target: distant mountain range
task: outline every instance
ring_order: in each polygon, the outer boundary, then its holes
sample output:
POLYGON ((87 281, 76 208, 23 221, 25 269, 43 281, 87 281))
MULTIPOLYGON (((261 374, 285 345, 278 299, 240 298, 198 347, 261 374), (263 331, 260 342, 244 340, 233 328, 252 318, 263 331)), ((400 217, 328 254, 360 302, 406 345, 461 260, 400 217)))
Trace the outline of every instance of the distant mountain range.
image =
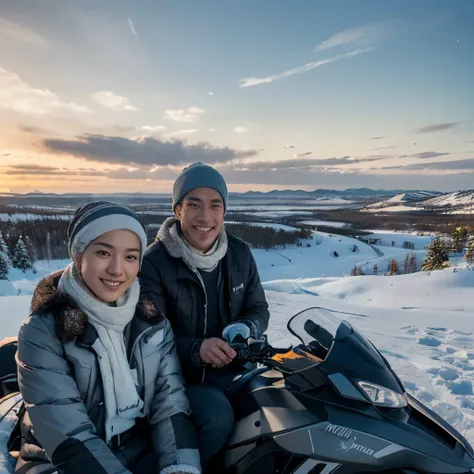
POLYGON ((468 190, 449 193, 415 192, 405 192, 387 199, 383 199, 368 205, 362 209, 368 212, 408 212, 425 211, 447 214, 472 214, 474 207, 474 190, 468 190))
MULTIPOLYGON (((418 190, 414 191, 398 190, 377 190, 366 188, 351 188, 345 190, 323 189, 317 189, 312 191, 298 190, 272 190, 267 192, 257 191, 250 191, 242 193, 234 192, 229 193, 232 196, 255 198, 323 198, 339 197, 340 198, 361 198, 392 197, 404 193, 417 194, 426 194, 431 197, 443 194, 435 191, 422 191, 418 190)), ((38 191, 23 194, 11 193, 1 193, 0 197, 20 197, 30 198, 34 197, 43 198, 79 198, 83 197, 92 198, 98 198, 110 196, 119 196, 143 199, 160 197, 161 198, 171 198, 171 193, 143 193, 139 192, 131 193, 67 193, 63 194, 51 193, 45 193, 38 191)))
MULTIPOLYGON (((351 188, 344 190, 322 189, 317 189, 312 191, 298 190, 273 190, 268 192, 254 191, 250 191, 243 193, 230 193, 231 195, 235 195, 241 197, 247 197, 254 198, 263 197, 268 198, 272 197, 277 198, 316 198, 320 199, 326 197, 330 198, 335 197, 350 199, 358 199, 384 197, 391 197, 408 192, 404 190, 377 190, 366 188, 351 188)), ((407 191, 411 193, 427 194, 431 197, 440 195, 442 193, 434 191, 423 191, 417 190, 415 191, 407 191)))

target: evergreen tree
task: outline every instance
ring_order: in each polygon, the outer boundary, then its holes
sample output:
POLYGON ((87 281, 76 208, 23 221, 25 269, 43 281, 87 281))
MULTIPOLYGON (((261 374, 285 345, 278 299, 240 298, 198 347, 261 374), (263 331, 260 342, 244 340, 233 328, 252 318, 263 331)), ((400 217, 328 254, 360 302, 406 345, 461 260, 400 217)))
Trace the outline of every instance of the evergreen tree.
POLYGON ((7 274, 8 274, 10 263, 8 255, 8 250, 3 238, 1 231, 0 234, 0 280, 2 279, 6 279, 7 274))
POLYGON ((474 234, 469 237, 467 245, 467 250, 465 256, 465 258, 468 264, 473 264, 474 262, 474 234))
POLYGON ((428 252, 426 260, 423 262, 422 269, 424 271, 436 270, 445 268, 449 266, 449 260, 448 249, 445 242, 438 237, 436 237, 428 248, 428 252))
POLYGON ((12 261, 12 265, 17 268, 23 271, 33 268, 33 263, 30 256, 26 246, 22 238, 20 238, 17 243, 15 248, 15 252, 12 261))
POLYGON ((415 254, 411 254, 408 262, 408 266, 409 270, 408 273, 414 273, 418 271, 417 259, 415 254))
POLYGON ((405 274, 410 273, 409 260, 409 255, 407 252, 403 267, 403 273, 405 274))
POLYGON ((468 230, 465 226, 461 226, 456 228, 452 231, 451 236, 453 240, 453 250, 456 252, 462 252, 466 243, 466 242, 468 235, 468 230))
POLYGON ((397 261, 398 260, 393 259, 392 260, 389 265, 389 271, 391 275, 395 275, 398 274, 399 270, 399 265, 397 261))
POLYGON ((52 256, 51 239, 51 235, 49 231, 48 230, 46 237, 46 252, 47 260, 51 261, 53 259, 52 256))
POLYGON ((37 259, 35 250, 31 240, 27 234, 23 239, 25 243, 26 248, 33 264, 37 259))
POLYGON ((376 275, 377 275, 378 271, 378 265, 376 264, 374 264, 373 269, 373 274, 376 275))
POLYGON ((7 276, 9 269, 8 263, 6 259, 5 254, 4 252, 0 252, 0 280, 8 279, 7 278, 7 276))

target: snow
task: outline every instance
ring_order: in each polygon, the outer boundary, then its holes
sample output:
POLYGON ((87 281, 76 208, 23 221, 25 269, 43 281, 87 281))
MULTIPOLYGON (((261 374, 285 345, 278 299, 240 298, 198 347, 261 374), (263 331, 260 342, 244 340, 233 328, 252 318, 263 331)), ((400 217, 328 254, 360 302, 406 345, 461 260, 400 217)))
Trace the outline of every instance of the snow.
MULTIPOLYGON (((406 253, 415 253, 420 261, 424 255, 424 246, 431 242, 431 235, 376 231, 385 245, 371 246, 353 238, 321 232, 313 232, 313 239, 303 241, 303 247, 290 247, 278 250, 253 250, 270 307, 271 319, 268 334, 272 344, 282 346, 295 342, 286 329, 286 323, 292 315, 309 307, 325 307, 341 319, 346 319, 370 339, 387 358, 405 385, 406 390, 442 416, 467 438, 469 442, 474 443, 474 297, 474 272, 460 265, 443 270, 394 276, 348 276, 355 265, 370 268, 376 263, 383 272, 389 259, 397 257, 401 265, 406 253), (415 251, 401 248, 405 239, 414 242, 415 251), (351 251, 355 244, 358 249, 355 253, 351 251)), ((4 296, 0 298, 0 338, 16 334, 21 323, 28 315, 31 293, 38 279, 49 272, 66 266, 69 260, 53 262, 36 262, 36 273, 11 272, 9 283, 17 290, 22 289, 23 296, 4 296)), ((0 467, 2 464, 2 455, 0 450, 0 467)))
POLYGON ((362 209, 361 210, 361 211, 366 212, 411 212, 421 210, 424 208, 420 207, 413 206, 397 205, 393 205, 391 206, 385 206, 371 207, 367 206, 366 208, 362 209))
POLYGON ((290 226, 282 224, 267 222, 248 222, 230 221, 226 221, 225 224, 236 224, 243 225, 256 226, 269 228, 273 228, 277 230, 282 230, 289 231, 289 232, 298 230, 297 228, 290 226))
POLYGON ((342 228, 348 226, 352 225, 351 224, 344 222, 333 221, 317 220, 304 220, 299 223, 314 226, 328 226, 336 228, 342 228))
POLYGON ((414 250, 422 250, 431 244, 434 236, 430 234, 424 235, 418 235, 415 233, 409 233, 389 231, 384 231, 374 230, 368 237, 371 239, 379 239, 380 246, 402 248, 405 241, 410 242, 414 245, 414 250))
POLYGON ((372 341, 387 358, 405 385, 406 390, 426 404, 443 417, 467 438, 470 443, 474 443, 474 400, 472 382, 474 375, 474 303, 471 296, 474 283, 474 273, 462 269, 455 273, 450 269, 437 272, 382 277, 366 276, 338 279, 286 280, 263 282, 270 305, 272 320, 268 335, 272 343, 282 346, 295 342, 286 332, 285 325, 289 318, 297 312, 312 306, 327 308, 356 327, 372 341), (464 285, 460 292, 457 285, 464 285))
POLYGON ((34 269, 24 271, 14 268, 10 268, 5 287, 7 289, 3 295, 2 293, 2 281, 0 281, 0 296, 11 295, 21 295, 32 294, 38 280, 51 273, 67 266, 72 261, 69 259, 65 259, 61 260, 39 260, 34 263, 34 269))

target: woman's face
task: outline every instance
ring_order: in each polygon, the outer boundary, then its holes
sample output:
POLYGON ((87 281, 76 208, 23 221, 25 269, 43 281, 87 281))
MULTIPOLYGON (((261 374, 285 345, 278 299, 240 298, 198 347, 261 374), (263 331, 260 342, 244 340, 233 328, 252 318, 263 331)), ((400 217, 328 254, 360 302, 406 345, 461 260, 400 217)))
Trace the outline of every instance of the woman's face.
POLYGON ((107 303, 114 302, 128 290, 136 279, 140 265, 140 240, 136 234, 128 230, 115 230, 103 234, 89 244, 78 262, 82 278, 89 290, 98 298, 107 303))

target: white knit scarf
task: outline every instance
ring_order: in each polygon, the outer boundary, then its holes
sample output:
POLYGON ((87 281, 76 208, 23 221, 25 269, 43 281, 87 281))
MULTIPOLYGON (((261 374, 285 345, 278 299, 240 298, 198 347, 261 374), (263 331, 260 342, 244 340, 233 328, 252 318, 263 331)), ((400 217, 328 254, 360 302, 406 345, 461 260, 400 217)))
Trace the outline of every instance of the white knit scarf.
POLYGON ((209 272, 213 271, 217 266, 222 258, 226 255, 228 244, 227 234, 223 226, 219 236, 211 249, 207 252, 203 253, 195 249, 186 242, 178 226, 177 218, 171 217, 164 221, 158 233, 158 239, 163 242, 171 256, 178 258, 182 258, 185 263, 194 268, 209 272))
POLYGON ((87 288, 83 282, 75 264, 71 263, 65 270, 60 279, 58 289, 72 297, 79 307, 87 316, 89 321, 97 331, 99 340, 92 346, 99 356, 98 360, 103 383, 106 412, 106 438, 107 442, 115 435, 125 432, 135 424, 135 418, 143 417, 143 402, 138 395, 136 386, 131 374, 124 341, 124 332, 126 325, 130 322, 134 315, 140 292, 138 280, 134 282, 129 290, 119 298, 114 307, 97 299, 87 288))

